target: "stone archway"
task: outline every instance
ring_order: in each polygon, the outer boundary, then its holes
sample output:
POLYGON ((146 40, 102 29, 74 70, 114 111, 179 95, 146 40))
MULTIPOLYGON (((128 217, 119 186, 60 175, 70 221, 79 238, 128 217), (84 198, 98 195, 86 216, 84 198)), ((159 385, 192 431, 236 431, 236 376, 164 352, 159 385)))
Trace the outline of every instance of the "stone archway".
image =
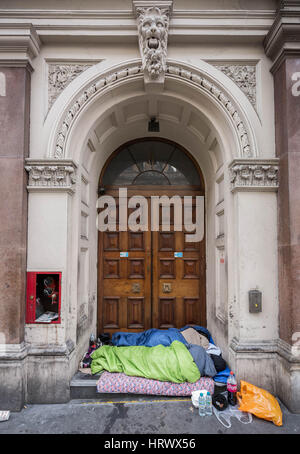
MULTIPOLYGON (((276 245, 276 236, 272 228, 276 223, 277 160, 258 158, 263 133, 252 105, 237 87, 218 71, 201 61, 198 68, 175 62, 168 62, 163 92, 154 94, 145 91, 140 61, 133 61, 102 70, 101 64, 89 69, 69 85, 64 94, 56 100, 46 120, 44 127, 43 158, 26 160, 29 174, 29 213, 35 213, 46 204, 54 204, 58 218, 48 219, 46 223, 33 216, 29 216, 30 241, 28 259, 29 267, 35 267, 35 263, 50 269, 59 266, 62 271, 63 305, 63 325, 56 328, 58 338, 71 339, 76 348, 72 361, 73 368, 82 353, 89 334, 96 329, 97 269, 97 253, 96 206, 99 175, 104 164, 113 151, 125 142, 143 137, 152 137, 147 127, 150 116, 156 116, 160 123, 159 137, 176 142, 189 151, 203 171, 207 198, 206 223, 207 323, 224 355, 242 375, 249 369, 244 350, 240 351, 241 340, 246 339, 247 351, 267 369, 272 370, 274 356, 257 355, 251 336, 251 326, 261 338, 274 339, 277 334, 277 310, 255 319, 246 311, 249 288, 258 287, 264 292, 267 307, 272 308, 276 299, 276 267, 266 267, 266 260, 271 262, 276 245), (42 257, 36 257, 37 241, 47 237, 47 247, 52 248, 49 255, 46 250, 42 257), (249 249, 252 257, 251 261, 246 262, 249 249), (261 256, 262 246, 266 254, 261 256), (252 213, 256 214, 253 225, 252 213)), ((33 332, 28 330, 28 338, 34 342, 33 332)))
MULTIPOLYGON (((191 88, 196 88, 196 92, 200 93, 219 109, 230 123, 230 127, 236 138, 236 150, 231 157, 250 158, 258 155, 256 139, 253 133, 254 124, 250 126, 249 120, 244 113, 244 108, 237 99, 233 97, 229 90, 223 85, 211 74, 207 73, 207 68, 211 69, 210 65, 204 64, 205 70, 199 71, 199 68, 189 66, 185 64, 171 61, 167 64, 166 81, 178 81, 177 90, 180 91, 180 85, 185 85, 191 88)), ((101 76, 98 75, 80 90, 67 105, 61 113, 53 131, 51 139, 48 143, 48 147, 47 154, 49 158, 63 159, 70 156, 68 140, 70 133, 81 113, 91 105, 107 93, 121 85, 123 86, 128 83, 139 81, 143 78, 143 72, 139 61, 132 62, 104 72, 101 76)), ((252 111, 249 100, 242 93, 241 97, 248 108, 252 111)))
MULTIPOLYGON (((201 113, 195 102, 193 95, 197 88, 193 86, 191 96, 182 96, 186 87, 173 78, 165 82, 169 90, 156 96, 144 92, 143 78, 131 80, 113 89, 113 104, 111 105, 111 92, 103 96, 101 106, 95 101, 90 107, 94 120, 85 139, 87 145, 82 148, 80 157, 81 173, 81 190, 87 187, 94 194, 89 206, 96 206, 96 185, 101 169, 113 151, 127 141, 151 136, 147 129, 149 118, 153 115, 159 119, 160 125, 159 138, 175 141, 190 152, 202 170, 207 188, 207 206, 206 219, 208 230, 206 241, 207 267, 210 271, 207 281, 207 304, 214 305, 222 324, 227 325, 227 303, 217 289, 223 286, 227 294, 227 276, 221 269, 216 274, 216 267, 227 255, 225 230, 226 226, 225 191, 228 195, 229 181, 225 166, 231 159, 230 155, 233 148, 240 151, 239 138, 230 118, 222 122, 225 114, 222 107, 221 113, 214 105, 215 114, 210 113, 211 119, 205 113, 201 113), (212 122, 223 124, 219 131, 212 122), (218 213, 216 218, 216 205, 220 203, 218 213), (98 113, 99 108, 104 111, 104 116, 98 113), (218 235, 218 245, 214 244, 218 235)), ((75 136, 67 138, 65 152, 79 150, 77 133, 86 130, 86 126, 77 124, 75 117, 74 130, 75 136)), ((81 224, 86 224, 88 218, 91 226, 96 225, 95 212, 78 201, 81 205, 81 224)), ((88 248, 91 252, 89 258, 96 262, 95 250, 96 250, 95 236, 90 232, 89 237, 94 239, 92 245, 88 248)), ((79 251, 83 261, 87 251, 85 241, 80 239, 79 251)), ((203 103, 203 110, 208 112, 210 103, 203 103)), ((218 343, 227 344, 225 331, 224 336, 218 343)), ((207 325, 211 326, 212 320, 209 316, 207 325)))

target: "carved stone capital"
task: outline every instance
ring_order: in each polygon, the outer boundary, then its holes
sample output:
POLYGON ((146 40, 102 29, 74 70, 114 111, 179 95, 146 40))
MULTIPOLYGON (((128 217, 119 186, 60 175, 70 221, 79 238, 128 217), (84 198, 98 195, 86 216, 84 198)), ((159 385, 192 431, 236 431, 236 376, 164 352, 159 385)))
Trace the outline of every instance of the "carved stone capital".
POLYGON ((133 1, 133 8, 137 20, 139 44, 142 60, 142 68, 144 72, 144 80, 146 88, 150 87, 154 89, 158 87, 162 87, 164 82, 166 69, 168 32, 169 30, 169 20, 173 5, 173 1, 164 1, 160 2, 152 1, 133 1))
POLYGON ((68 192, 72 194, 75 192, 76 174, 77 165, 71 160, 43 160, 27 159, 25 169, 28 173, 29 177, 27 186, 28 192, 37 191, 57 191, 68 192))
POLYGON ((252 160, 236 159, 229 166, 231 189, 232 192, 237 191, 247 191, 251 190, 262 191, 273 191, 278 189, 278 169, 279 171, 278 159, 261 160, 255 159, 252 160))

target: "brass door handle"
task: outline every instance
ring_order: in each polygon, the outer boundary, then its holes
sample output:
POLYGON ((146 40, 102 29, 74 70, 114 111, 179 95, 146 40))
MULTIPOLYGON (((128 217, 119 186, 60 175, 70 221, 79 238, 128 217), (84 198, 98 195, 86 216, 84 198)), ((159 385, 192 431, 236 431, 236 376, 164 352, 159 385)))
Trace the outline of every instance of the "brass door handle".
POLYGON ((141 289, 140 284, 138 283, 133 283, 132 286, 132 292, 135 293, 140 293, 141 289))
POLYGON ((172 291, 172 284, 170 283, 163 283, 163 293, 171 293, 172 291))

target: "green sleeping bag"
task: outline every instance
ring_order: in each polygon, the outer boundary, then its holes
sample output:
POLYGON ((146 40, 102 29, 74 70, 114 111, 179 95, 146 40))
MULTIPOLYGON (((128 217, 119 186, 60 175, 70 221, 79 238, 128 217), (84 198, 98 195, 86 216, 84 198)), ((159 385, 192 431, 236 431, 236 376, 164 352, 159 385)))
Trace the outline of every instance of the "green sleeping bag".
POLYGON ((178 341, 173 341, 171 345, 166 347, 161 345, 152 347, 140 346, 130 346, 118 347, 105 345, 94 351, 91 356, 92 360, 91 367, 92 374, 96 374, 104 370, 111 372, 115 372, 124 373, 129 376, 138 376, 153 379, 178 383, 188 382, 195 383, 200 377, 200 373, 198 368, 193 360, 193 358, 184 344, 178 341))

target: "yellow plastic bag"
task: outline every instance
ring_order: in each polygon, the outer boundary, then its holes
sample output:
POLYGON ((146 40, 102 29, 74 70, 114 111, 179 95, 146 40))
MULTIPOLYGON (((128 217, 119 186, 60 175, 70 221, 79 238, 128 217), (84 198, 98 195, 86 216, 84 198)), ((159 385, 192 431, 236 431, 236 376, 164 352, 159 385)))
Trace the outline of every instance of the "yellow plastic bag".
POLYGON ((239 405, 239 410, 244 412, 248 412, 253 414, 259 418, 265 419, 269 421, 272 421, 275 425, 280 426, 282 425, 282 413, 279 405, 276 399, 267 391, 263 389, 241 380, 241 390, 237 394, 239 405))

